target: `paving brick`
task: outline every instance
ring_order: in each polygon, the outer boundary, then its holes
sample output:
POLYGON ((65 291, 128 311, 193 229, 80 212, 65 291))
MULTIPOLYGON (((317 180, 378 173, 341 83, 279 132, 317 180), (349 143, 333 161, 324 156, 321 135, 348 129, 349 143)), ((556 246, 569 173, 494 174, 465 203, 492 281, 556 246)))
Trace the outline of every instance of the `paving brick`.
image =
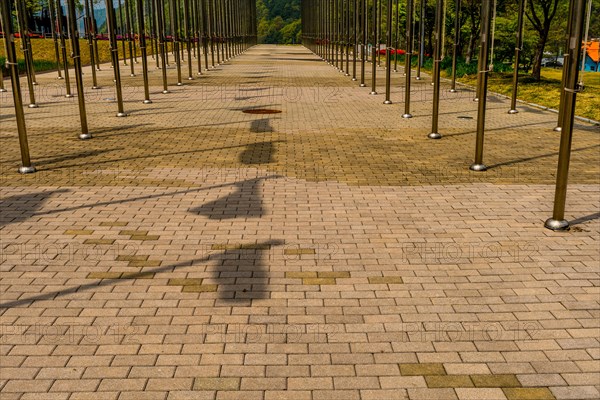
POLYGON ((470 376, 466 375, 432 375, 424 377, 428 387, 433 388, 445 388, 474 387, 474 384, 470 376))
POLYGON ((551 391, 547 388, 504 388, 503 390, 508 400, 554 400, 555 398, 551 391))
POLYGON ((427 364, 400 364, 400 373, 404 376, 411 376, 434 375, 445 375, 446 371, 443 365, 438 363, 431 363, 427 364))
POLYGON ((195 379, 193 389, 196 390, 238 390, 240 386, 240 378, 220 378, 200 377, 195 379))

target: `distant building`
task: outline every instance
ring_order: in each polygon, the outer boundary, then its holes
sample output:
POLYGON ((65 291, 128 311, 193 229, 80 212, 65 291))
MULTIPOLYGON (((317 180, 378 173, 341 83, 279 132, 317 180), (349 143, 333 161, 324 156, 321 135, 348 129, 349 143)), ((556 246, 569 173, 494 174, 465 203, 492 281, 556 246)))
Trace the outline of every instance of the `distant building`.
MULTIPOLYGON (((44 35, 49 36, 53 25, 52 21, 50 19, 50 13, 48 7, 44 6, 41 11, 34 14, 28 22, 29 27, 31 32, 38 33, 44 35)), ((93 12, 97 27, 100 29, 105 26, 106 20, 106 8, 101 5, 93 5, 93 12)), ((77 27, 79 30, 81 35, 83 36, 85 29, 84 25, 85 21, 83 10, 76 9, 77 21, 77 27)), ((64 31, 68 30, 67 21, 67 10, 66 5, 62 5, 63 22, 62 22, 64 31)))
POLYGON ((600 39, 596 39, 589 42, 587 42, 586 49, 584 68, 585 71, 590 72, 600 72, 600 39))

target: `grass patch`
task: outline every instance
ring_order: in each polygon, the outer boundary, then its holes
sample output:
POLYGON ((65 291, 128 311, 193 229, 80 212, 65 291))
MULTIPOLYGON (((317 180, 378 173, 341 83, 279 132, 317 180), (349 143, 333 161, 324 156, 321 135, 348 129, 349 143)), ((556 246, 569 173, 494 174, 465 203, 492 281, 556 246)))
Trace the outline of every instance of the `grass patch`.
MULTIPOLYGON (((56 62, 54 44, 53 39, 31 39, 32 46, 35 72, 41 72, 56 69, 56 62)), ((110 62, 111 58, 108 41, 98 40, 98 51, 101 64, 102 63, 110 62)), ((80 39, 80 46, 82 65, 90 65, 90 55, 88 43, 86 39, 80 39)), ((20 48, 21 44, 19 39, 15 39, 15 45, 17 49, 17 54, 19 69, 21 73, 25 72, 24 58, 23 53, 20 48)), ((6 75, 6 71, 4 66, 5 60, 4 39, 0 39, 0 59, 4 74, 6 75)), ((70 57, 70 41, 67 41, 67 55, 70 67, 73 61, 70 57)), ((119 41, 119 60, 123 59, 122 45, 119 41)), ((141 52, 138 46, 136 55, 141 56, 141 52)), ((151 54, 151 49, 148 42, 148 54, 151 54)))
MULTIPOLYGON (((519 81, 519 87, 518 98, 524 101, 537 104, 554 109, 558 109, 560 105, 560 100, 562 73, 562 69, 542 68, 542 77, 541 81, 536 81, 529 75, 522 72, 519 81)), ((576 115, 600 121, 600 72, 586 72, 584 76, 585 90, 577 95, 576 115)), ((488 90, 511 97, 512 89, 513 69, 511 65, 498 63, 494 67, 494 71, 489 75, 488 90)), ((477 86, 477 60, 473 61, 468 65, 461 58, 457 63, 457 81, 468 85, 477 86)), ((441 73, 443 77, 450 78, 452 71, 452 57, 445 57, 441 64, 441 73)), ((431 72, 433 68, 433 61, 431 57, 424 60, 423 70, 431 72)), ((412 66, 416 68, 419 57, 412 57, 412 66)), ((398 55, 398 61, 401 66, 404 62, 404 55, 398 55)))

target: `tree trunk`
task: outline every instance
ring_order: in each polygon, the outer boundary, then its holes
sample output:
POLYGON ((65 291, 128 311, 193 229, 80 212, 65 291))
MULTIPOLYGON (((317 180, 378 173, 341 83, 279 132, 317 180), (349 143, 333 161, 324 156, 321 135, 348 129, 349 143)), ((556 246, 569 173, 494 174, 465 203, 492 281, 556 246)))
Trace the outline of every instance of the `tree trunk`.
POLYGON ((542 61, 544 56, 544 52, 548 36, 549 29, 545 29, 543 32, 539 32, 540 36, 537 44, 535 54, 533 59, 532 68, 532 76, 534 80, 539 81, 541 80, 541 73, 542 61))

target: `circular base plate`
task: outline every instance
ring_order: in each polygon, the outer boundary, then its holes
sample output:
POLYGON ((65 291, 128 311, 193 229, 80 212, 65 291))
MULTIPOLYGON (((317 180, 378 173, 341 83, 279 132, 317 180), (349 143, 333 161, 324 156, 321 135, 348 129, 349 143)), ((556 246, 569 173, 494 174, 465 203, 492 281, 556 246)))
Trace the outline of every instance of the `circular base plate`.
POLYGON ((434 132, 428 134, 428 136, 429 139, 441 139, 442 137, 442 135, 438 133, 432 133, 434 132))
POLYGON ((65 79, 61 76, 57 77, 57 80, 61 80, 65 79))
POLYGON ((352 81, 357 81, 357 79, 356 78, 352 78, 352 81))
POLYGON ((412 114, 404 114, 403 113, 402 118, 408 119, 413 117, 412 114))
POLYGON ((479 98, 475 98, 474 97, 473 102, 479 102, 479 98))
POLYGON ((92 135, 90 133, 82 134, 84 133, 80 134, 78 135, 80 136, 78 136, 80 140, 87 140, 92 138, 92 135))
POLYGON ((360 87, 366 87, 366 84, 360 84, 360 87))
POLYGON ((98 86, 97 86, 92 86, 91 89, 93 90, 97 90, 102 88, 98 86))
POLYGON ((143 104, 151 104, 154 103, 150 100, 145 100, 144 99, 143 104))
POLYGON ((189 81, 194 80, 194 78, 190 76, 189 78, 188 76, 188 80, 191 80, 189 81))
POLYGON ((421 77, 417 77, 414 79, 418 80, 422 80, 422 78, 421 77))
POLYGON ((390 100, 386 100, 382 103, 387 105, 392 104, 392 101, 390 100))
POLYGON ((171 92, 168 90, 163 90, 162 93, 164 94, 168 94, 171 92))
POLYGON ((378 93, 374 91, 370 92, 370 95, 377 95, 378 93))
POLYGON ((7 90, 5 89, 0 89, 0 93, 7 92, 7 90))
POLYGON ((35 167, 34 166, 30 166, 26 167, 27 166, 21 166, 20 168, 19 166, 18 172, 22 174, 26 174, 35 173, 36 171, 35 167))
POLYGON ((134 74, 130 74, 130 77, 134 77, 137 75, 134 74))
POLYGON ((452 89, 448 92, 452 93, 456 93, 459 91, 455 89, 452 89))
POLYGON ((512 109, 508 111, 508 114, 517 114, 518 112, 518 110, 514 109, 512 109))
POLYGON ((469 169, 472 171, 478 172, 482 172, 487 171, 488 167, 486 165, 482 164, 472 164, 469 169))
POLYGON ((34 108, 38 108, 40 107, 36 104, 32 103, 33 104, 29 104, 28 107, 33 109, 34 108))
POLYGON ((71 94, 67 94, 66 96, 65 94, 65 98, 72 98, 75 96, 71 94))
POLYGON ((558 132, 562 132, 562 127, 557 126, 557 127, 554 128, 553 131, 558 132))
POLYGON ((183 86, 183 83, 179 82, 178 81, 177 86, 183 86))
POLYGON ((117 113, 116 116, 122 118, 122 117, 126 117, 129 115, 125 113, 117 113))
POLYGON ((565 231, 570 229, 570 226, 567 220, 558 220, 551 218, 547 220, 546 219, 544 226, 548 229, 555 231, 565 231))

